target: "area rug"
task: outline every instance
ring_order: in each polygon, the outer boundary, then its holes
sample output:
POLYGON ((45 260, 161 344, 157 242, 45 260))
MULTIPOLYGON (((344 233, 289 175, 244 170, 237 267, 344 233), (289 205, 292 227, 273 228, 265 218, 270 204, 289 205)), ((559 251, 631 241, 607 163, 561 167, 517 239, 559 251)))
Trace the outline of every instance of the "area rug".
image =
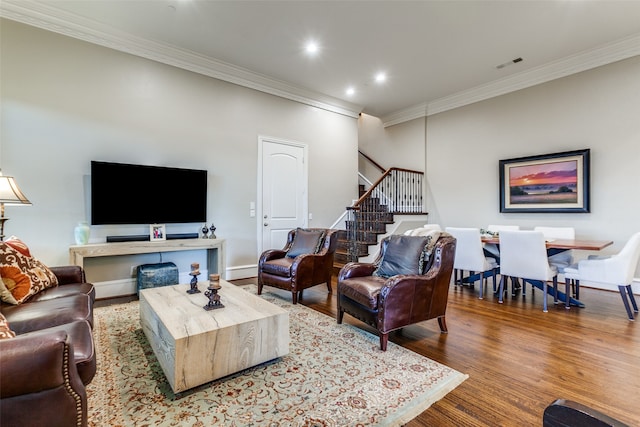
MULTIPOLYGON (((399 426, 409 421, 463 382, 468 376, 390 342, 386 352, 380 351, 378 336, 346 324, 338 325, 335 319, 299 304, 295 305, 276 295, 263 291, 263 298, 288 310, 290 318, 290 351, 288 355, 178 394, 173 393, 140 326, 138 301, 95 309, 94 330, 98 368, 97 374, 87 389, 89 405, 88 416, 90 426, 292 426, 399 426)), ((255 284, 243 287, 256 294, 255 284)))

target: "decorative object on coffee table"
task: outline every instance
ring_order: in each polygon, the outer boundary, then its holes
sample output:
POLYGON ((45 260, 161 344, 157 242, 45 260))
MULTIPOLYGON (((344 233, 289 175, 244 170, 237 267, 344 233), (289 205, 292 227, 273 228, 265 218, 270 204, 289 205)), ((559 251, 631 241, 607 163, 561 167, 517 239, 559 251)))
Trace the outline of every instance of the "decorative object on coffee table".
POLYGON ((211 274, 210 277, 208 290, 204 294, 209 298, 209 302, 203 308, 208 311, 214 309, 223 308, 224 306, 220 301, 220 296, 218 293, 219 289, 221 289, 220 280, 220 274, 211 274))
POLYGON ((215 239, 217 238, 215 234, 216 227, 215 227, 213 223, 212 224, 210 228, 211 234, 212 235, 208 238, 215 239))
POLYGON ((201 230, 202 232, 202 238, 206 239, 208 236, 209 230, 206 224, 204 224, 201 230))
POLYGON ((190 273, 188 274, 192 276, 192 278, 190 284, 190 289, 186 291, 188 292, 186 293, 192 294, 201 292, 197 287, 197 283, 198 281, 197 276, 201 275, 200 274, 199 267, 199 263, 192 263, 191 265, 191 269, 190 273))

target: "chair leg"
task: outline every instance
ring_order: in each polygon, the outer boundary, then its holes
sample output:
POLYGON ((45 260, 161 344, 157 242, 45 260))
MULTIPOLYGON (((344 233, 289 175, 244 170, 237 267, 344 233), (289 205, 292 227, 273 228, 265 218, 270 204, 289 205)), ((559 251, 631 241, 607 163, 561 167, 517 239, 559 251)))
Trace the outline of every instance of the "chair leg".
POLYGON ((627 297, 626 286, 624 285, 619 285, 618 287, 621 296, 630 321, 634 321, 635 319, 633 314, 627 297))
POLYGON ((580 296, 579 295, 579 288, 580 282, 579 280, 575 280, 574 283, 574 295, 575 299, 579 300, 580 296))
POLYGON ((328 289, 328 293, 330 294, 332 293, 331 280, 329 280, 331 279, 327 280, 326 284, 328 289))
POLYGON ((338 309, 337 318, 337 322, 338 324, 342 324, 344 315, 344 311, 342 311, 339 307, 338 309))
POLYGON ((501 276, 498 293, 498 301, 499 303, 503 303, 503 293, 505 280, 508 280, 508 277, 504 276, 501 276))
POLYGON ((484 278, 485 271, 484 273, 481 273, 480 287, 479 290, 479 299, 483 300, 483 294, 484 288, 486 284, 486 278, 484 278))
POLYGON ((569 279, 565 279, 565 307, 567 310, 570 309, 570 298, 571 300, 570 293, 570 284, 571 280, 569 279))
POLYGON ((547 282, 545 279, 543 282, 543 312, 548 312, 547 301, 547 297, 548 287, 547 282))
POLYGON ((448 333, 448 329, 446 323, 445 317, 443 316, 437 317, 441 332, 442 333, 448 333))
POLYGON ((631 285, 627 285, 626 288, 627 289, 629 298, 633 307, 635 313, 638 313, 639 311, 638 306, 636 302, 635 297, 632 290, 632 286, 631 285))
POLYGON ((257 294, 260 295, 262 294, 263 285, 259 280, 258 283, 258 287, 257 294))
POLYGON ((388 333, 380 333, 380 346, 382 351, 386 351, 387 349, 388 337, 388 333))
POLYGON ((493 269, 493 291, 495 294, 496 290, 496 284, 497 276, 499 273, 497 268, 495 269, 493 269))
POLYGON ((297 304, 298 300, 298 292, 296 290, 292 290, 292 304, 297 304))

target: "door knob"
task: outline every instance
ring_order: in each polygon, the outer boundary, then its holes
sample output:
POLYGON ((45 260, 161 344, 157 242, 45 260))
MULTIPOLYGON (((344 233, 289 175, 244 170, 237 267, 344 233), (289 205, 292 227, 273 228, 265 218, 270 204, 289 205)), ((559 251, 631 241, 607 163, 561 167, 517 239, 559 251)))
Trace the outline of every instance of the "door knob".
POLYGON ((265 227, 268 226, 268 223, 265 222, 264 225, 265 227))

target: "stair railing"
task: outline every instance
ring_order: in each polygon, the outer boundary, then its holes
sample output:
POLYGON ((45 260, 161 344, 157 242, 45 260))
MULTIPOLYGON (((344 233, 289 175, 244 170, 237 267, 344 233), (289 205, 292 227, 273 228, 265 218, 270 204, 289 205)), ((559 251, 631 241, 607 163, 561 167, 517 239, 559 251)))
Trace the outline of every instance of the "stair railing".
POLYGON ((423 199, 423 182, 424 174, 423 172, 399 168, 390 168, 354 203, 353 207, 361 209, 371 203, 371 199, 377 199, 381 205, 386 206, 386 211, 395 214, 420 214, 424 212, 423 199))
POLYGON ((380 232, 375 227, 383 223, 385 218, 390 214, 424 214, 423 197, 423 172, 399 168, 390 168, 351 206, 347 208, 346 229, 347 233, 349 261, 358 261, 360 250, 360 245, 367 241, 367 233, 380 232))

